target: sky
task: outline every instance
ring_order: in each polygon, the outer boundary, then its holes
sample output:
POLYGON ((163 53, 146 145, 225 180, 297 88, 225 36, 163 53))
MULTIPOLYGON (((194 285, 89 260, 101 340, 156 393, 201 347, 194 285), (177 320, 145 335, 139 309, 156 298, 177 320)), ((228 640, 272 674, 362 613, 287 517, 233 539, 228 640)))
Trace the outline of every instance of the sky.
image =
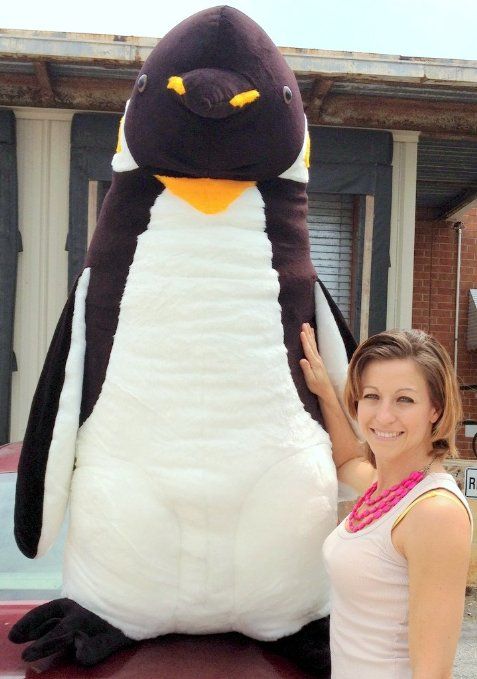
MULTIPOLYGON (((477 61, 477 0, 326 0, 231 0, 228 4, 242 10, 256 21, 266 30, 277 45, 343 51, 369 52, 394 55, 473 60, 477 61)), ((1 28, 161 37, 179 21, 200 10, 218 3, 198 0, 138 0, 132 3, 121 0, 80 0, 73 2, 54 0, 23 0, 19 2, 4 0, 0 16, 1 28)))

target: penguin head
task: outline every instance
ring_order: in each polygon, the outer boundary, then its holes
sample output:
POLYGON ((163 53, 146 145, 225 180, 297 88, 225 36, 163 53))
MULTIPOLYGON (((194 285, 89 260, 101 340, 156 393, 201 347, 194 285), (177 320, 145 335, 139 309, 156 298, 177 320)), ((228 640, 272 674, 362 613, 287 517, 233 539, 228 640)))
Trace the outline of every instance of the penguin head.
POLYGON ((113 161, 113 170, 124 171, 141 167, 161 175, 259 181, 281 176, 306 182, 306 124, 301 97, 294 74, 277 48, 265 32, 252 20, 241 12, 228 6, 220 6, 199 12, 176 26, 161 40, 145 62, 138 76, 121 125, 117 153, 113 161))

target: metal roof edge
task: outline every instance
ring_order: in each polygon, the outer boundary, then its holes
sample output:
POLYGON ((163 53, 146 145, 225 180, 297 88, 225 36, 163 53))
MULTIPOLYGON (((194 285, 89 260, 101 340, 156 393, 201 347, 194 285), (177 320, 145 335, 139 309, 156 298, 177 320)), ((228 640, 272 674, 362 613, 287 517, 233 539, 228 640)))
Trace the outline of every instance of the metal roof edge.
MULTIPOLYGON (((477 61, 416 57, 393 55, 285 47, 279 47, 291 68, 298 74, 321 75, 325 77, 351 76, 373 78, 378 78, 437 83, 452 83, 473 86, 477 86, 477 61)), ((101 61, 135 64, 143 63, 159 38, 97 34, 21 30, 19 29, 0 29, 0 57, 23 59, 30 57, 44 60, 101 61)))
POLYGON ((337 52, 331 52, 316 50, 309 50, 304 54, 283 47, 281 50, 293 71, 299 74, 319 74, 325 77, 353 76, 371 78, 381 78, 411 81, 416 81, 422 84, 427 83, 454 83, 460 85, 477 85, 477 61, 449 60, 430 58, 406 57, 363 53, 337 52))
POLYGON ((17 57, 21 59, 36 57, 43 60, 100 61, 104 60, 111 62, 138 64, 144 61, 157 42, 156 38, 139 38, 123 36, 69 33, 55 33, 36 31, 17 31, 0 29, 0 57, 17 57))

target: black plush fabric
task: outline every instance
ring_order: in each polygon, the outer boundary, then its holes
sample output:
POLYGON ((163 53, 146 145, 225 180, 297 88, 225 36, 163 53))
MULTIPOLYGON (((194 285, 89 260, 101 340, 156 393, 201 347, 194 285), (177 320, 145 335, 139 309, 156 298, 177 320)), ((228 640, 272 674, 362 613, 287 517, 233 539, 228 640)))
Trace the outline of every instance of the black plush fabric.
POLYGON ((50 346, 34 397, 18 467, 15 508, 15 536, 19 549, 29 558, 35 558, 42 527, 45 471, 65 373, 65 366, 70 346, 72 321, 77 283, 75 283, 59 321, 50 346))
POLYGON ((138 170, 130 172, 114 174, 112 185, 105 199, 94 235, 86 258, 85 267, 92 267, 86 303, 86 350, 82 405, 80 419, 81 425, 91 413, 98 398, 103 384, 118 321, 120 304, 130 266, 133 260, 138 236, 146 230, 150 217, 150 210, 156 198, 164 189, 163 185, 148 172, 143 170, 138 170))
POLYGON ((300 335, 301 325, 306 321, 316 328, 314 288, 317 278, 310 256, 309 234, 306 220, 307 212, 306 185, 283 179, 275 179, 270 181, 258 183, 258 188, 264 200, 267 234, 272 246, 272 265, 278 274, 280 286, 279 302, 281 307, 284 339, 288 354, 289 367, 300 398, 305 408, 315 420, 323 422, 317 399, 307 388, 299 361, 303 356, 300 335))
POLYGON ((318 679, 330 679, 331 671, 331 663, 329 641, 329 616, 309 623, 296 633, 275 642, 264 643, 263 645, 295 662, 298 666, 318 679))
MULTIPOLYGON (((218 7, 202 11, 179 25, 161 40, 142 68, 128 108, 125 125, 127 143, 138 169, 114 174, 112 187, 106 198, 85 264, 92 270, 86 303, 86 350, 80 425, 90 416, 102 388, 118 322, 121 301, 138 237, 149 226, 150 210, 164 186, 153 175, 197 177, 256 181, 265 205, 266 229, 272 248, 272 266, 278 271, 284 340, 288 351, 289 367, 302 402, 313 418, 321 419, 316 398, 307 390, 298 360, 303 356, 298 332, 303 322, 315 323, 315 272, 311 263, 306 215, 307 201, 305 184, 276 178, 293 164, 302 149, 306 126, 296 78, 270 39, 250 18, 229 7, 218 7), (259 91, 259 97, 238 109, 230 105, 230 98, 250 89, 259 91), (186 90, 184 95, 166 86, 173 75, 181 78, 186 90)), ((19 470, 15 518, 17 543, 27 556, 35 556, 41 531, 45 469, 63 381, 70 341, 74 299, 73 290, 53 339, 33 404, 19 470)), ((72 601, 64 599, 33 610, 14 627, 9 638, 17 643, 34 642, 23 654, 28 661, 57 652, 69 651, 79 663, 94 664, 130 642, 121 632, 72 601)), ((328 671, 327 621, 315 621, 274 647, 314 671, 328 671)))
MULTIPOLYGON (((117 325, 120 302, 139 234, 147 228, 151 206, 164 187, 148 172, 138 170, 124 175, 115 175, 111 189, 106 197, 97 228, 86 261, 86 266, 92 268, 86 306, 86 340, 87 344, 80 425, 92 411, 101 390, 117 325)), ((19 549, 29 558, 35 558, 42 527, 45 471, 62 388, 66 361, 70 346, 72 320, 74 309, 75 284, 71 292, 53 337, 33 400, 19 463, 15 507, 15 536, 19 549)))
POLYGON ((73 601, 65 598, 49 602, 32 610, 13 626, 9 633, 10 642, 19 643, 33 642, 21 653, 24 661, 31 662, 57 653, 64 654, 85 666, 92 666, 105 659, 113 653, 134 643, 119 630, 73 601))
POLYGON ((202 117, 216 119, 225 118, 241 112, 241 106, 235 106, 229 102, 237 95, 254 89, 254 85, 241 74, 221 68, 200 68, 187 72, 182 79, 185 92, 180 98, 180 102, 191 111, 202 117))
POLYGON ((204 10, 180 23, 162 39, 143 65, 131 97, 125 128, 129 147, 138 166, 152 168, 156 173, 229 179, 262 180, 278 176, 293 164, 303 144, 305 124, 301 97, 295 76, 269 37, 256 23, 236 9, 224 6, 204 10), (187 105, 187 98, 201 98, 195 89, 205 92, 204 96, 217 104, 237 88, 237 83, 232 87, 230 73, 236 73, 261 94, 257 100, 245 106, 236 114, 219 118, 195 114, 187 105), (181 77, 189 89, 184 98, 166 86, 171 76, 181 77), (201 69, 216 69, 211 86, 203 81, 207 72, 195 73, 201 69), (147 75, 146 88, 141 92, 138 86, 143 75, 147 75), (284 87, 290 88, 292 96, 290 103, 285 100, 284 87))

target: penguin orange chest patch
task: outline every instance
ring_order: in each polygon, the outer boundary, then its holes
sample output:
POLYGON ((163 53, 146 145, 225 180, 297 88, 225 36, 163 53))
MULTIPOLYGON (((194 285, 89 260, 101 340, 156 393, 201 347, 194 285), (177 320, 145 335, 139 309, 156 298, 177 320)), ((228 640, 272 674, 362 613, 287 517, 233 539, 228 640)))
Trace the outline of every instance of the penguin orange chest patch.
POLYGON ((256 185, 255 181, 241 181, 220 179, 198 178, 177 178, 160 175, 154 175, 158 180, 163 183, 170 192, 188 203, 197 210, 206 214, 215 214, 224 211, 247 189, 256 185))

